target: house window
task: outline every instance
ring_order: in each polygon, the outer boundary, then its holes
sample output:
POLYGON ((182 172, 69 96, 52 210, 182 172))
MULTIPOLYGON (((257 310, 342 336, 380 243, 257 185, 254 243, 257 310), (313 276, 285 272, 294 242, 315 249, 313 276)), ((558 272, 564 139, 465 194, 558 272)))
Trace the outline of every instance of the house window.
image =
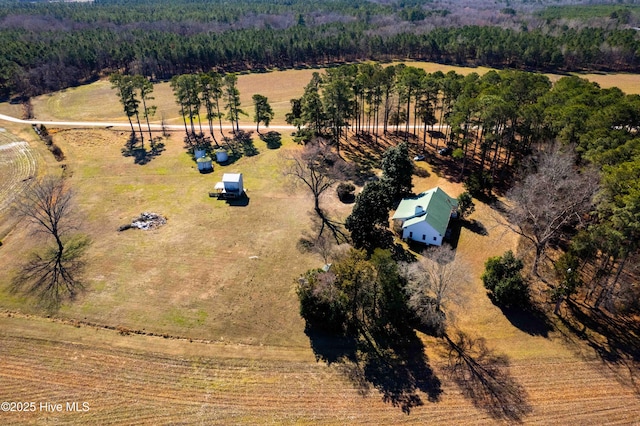
POLYGON ((424 234, 423 233, 422 238, 423 241, 426 240, 426 235, 424 234))
POLYGON ((409 238, 412 238, 413 237, 413 233, 411 231, 409 234, 409 238))
POLYGON ((436 241, 437 241, 437 237, 433 237, 433 240, 436 241))

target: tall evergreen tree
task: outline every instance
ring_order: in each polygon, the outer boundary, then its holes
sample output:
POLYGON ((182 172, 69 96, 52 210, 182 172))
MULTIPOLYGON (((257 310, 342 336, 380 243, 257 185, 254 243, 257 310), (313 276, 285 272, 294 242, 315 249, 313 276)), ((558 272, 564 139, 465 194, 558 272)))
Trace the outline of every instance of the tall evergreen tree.
POLYGON ((324 109, 332 131, 333 141, 336 145, 338 154, 340 153, 340 141, 343 136, 346 135, 345 128, 348 124, 348 120, 353 117, 354 103, 354 94, 352 88, 352 84, 355 68, 350 66, 345 66, 334 69, 327 70, 327 77, 323 89, 323 94, 322 98, 324 109))
POLYGON ((304 125, 311 128, 313 134, 316 135, 321 132, 325 122, 325 115, 321 97, 320 94, 320 87, 322 79, 319 73, 314 72, 311 80, 305 88, 304 93, 301 99, 301 120, 304 125))
POLYGON ((185 132, 188 136, 189 131, 187 127, 188 101, 188 94, 186 88, 184 84, 184 79, 182 75, 178 76, 174 76, 170 81, 170 85, 174 93, 176 99, 176 103, 180 106, 180 113, 183 119, 185 130, 185 132))
POLYGON ((219 95, 220 97, 219 76, 216 80, 217 73, 212 72, 206 73, 199 74, 201 92, 200 92, 202 103, 204 104, 206 112, 210 134, 218 148, 219 145, 213 128, 213 120, 219 117, 219 111, 217 110, 219 95))
MULTIPOLYGON (((136 96, 134 81, 131 76, 127 76, 117 73, 115 73, 110 76, 110 81, 112 84, 112 88, 116 89, 120 101, 123 106, 125 114, 127 117, 130 124, 133 136, 135 137, 136 132, 133 124, 132 117, 138 117, 138 107, 140 102, 136 96)), ((143 137, 141 132, 141 138, 143 137)))
POLYGON ((392 235, 388 228, 389 224, 389 215, 391 203, 390 192, 390 188, 383 179, 382 181, 370 182, 364 187, 362 192, 356 198, 356 202, 352 212, 347 218, 345 222, 346 229, 351 233, 351 237, 354 247, 365 249, 371 253, 377 247, 384 248, 389 246, 392 241, 392 235))
POLYGON ((154 115, 156 110, 156 106, 147 105, 147 101, 150 101, 154 99, 150 94, 153 92, 153 84, 145 77, 141 75, 135 75, 134 78, 134 83, 135 87, 139 90, 140 96, 143 106, 143 116, 145 119, 147 124, 150 142, 152 143, 153 141, 149 119, 149 117, 154 115))
POLYGON ((259 135, 259 125, 262 121, 267 128, 270 122, 273 118, 274 114, 273 110, 268 102, 268 98, 259 94, 255 94, 251 97, 254 103, 255 111, 254 118, 254 122, 256 122, 256 131, 259 135))
POLYGON ((224 92, 223 94, 225 102, 225 108, 227 112, 226 118, 231 122, 234 134, 239 131, 239 114, 247 115, 240 107, 241 106, 240 99, 240 93, 237 87, 237 75, 233 73, 229 73, 224 76, 224 92))
POLYGON ((381 167, 383 172, 383 179, 390 189, 390 195, 393 200, 396 200, 410 194, 413 186, 412 181, 412 177, 414 169, 414 165, 409 156, 408 146, 407 142, 403 142, 396 146, 388 148, 383 155, 381 167))

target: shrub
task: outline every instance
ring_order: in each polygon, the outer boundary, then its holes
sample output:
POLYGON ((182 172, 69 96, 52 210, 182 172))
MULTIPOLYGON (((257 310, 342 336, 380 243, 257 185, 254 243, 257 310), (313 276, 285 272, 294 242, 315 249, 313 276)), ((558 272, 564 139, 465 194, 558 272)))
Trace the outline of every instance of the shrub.
POLYGON ((262 137, 261 138, 266 144, 269 149, 276 149, 281 147, 282 143, 282 138, 280 132, 270 131, 265 134, 260 136, 262 137))
POLYGON ((475 204, 473 203, 473 199, 472 195, 468 192, 463 192, 465 193, 460 194, 457 199, 458 203, 458 211, 461 218, 463 218, 468 215, 474 212, 475 208, 475 204))
POLYGON ((342 182, 337 187, 337 194, 340 200, 345 203, 353 202, 355 199, 355 186, 351 183, 347 182, 347 183, 342 182))
POLYGON ((464 150, 460 148, 456 148, 452 153, 452 157, 456 160, 460 160, 464 158, 464 150))
POLYGON ((502 256, 491 257, 485 263, 485 271, 481 277, 485 286, 489 291, 494 302, 498 305, 505 307, 525 307, 529 302, 529 287, 521 273, 523 266, 522 260, 515 257, 510 249, 502 256))
POLYGON ((485 195, 491 191, 493 185, 493 181, 492 177, 490 173, 486 171, 482 172, 475 172, 470 175, 464 183, 465 189, 472 195, 477 197, 485 195))
POLYGON ((50 151, 54 156, 57 161, 63 161, 65 157, 63 152, 59 146, 55 144, 51 144, 49 148, 50 151))

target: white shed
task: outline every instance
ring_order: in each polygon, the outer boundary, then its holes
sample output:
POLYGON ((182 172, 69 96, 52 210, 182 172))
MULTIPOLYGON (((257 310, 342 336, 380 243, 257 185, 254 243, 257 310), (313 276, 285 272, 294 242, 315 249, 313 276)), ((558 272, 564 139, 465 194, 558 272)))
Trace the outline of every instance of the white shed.
POLYGON ((218 198, 234 198, 242 196, 244 191, 243 184, 243 178, 242 173, 224 173, 221 182, 216 183, 215 188, 218 193, 218 198))

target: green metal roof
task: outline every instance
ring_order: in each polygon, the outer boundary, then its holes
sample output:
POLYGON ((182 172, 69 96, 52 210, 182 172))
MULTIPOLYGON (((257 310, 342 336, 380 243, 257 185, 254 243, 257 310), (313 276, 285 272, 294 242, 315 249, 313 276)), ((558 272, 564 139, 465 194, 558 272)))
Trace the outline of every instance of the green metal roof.
POLYGON ((415 197, 407 198, 402 200, 392 218, 404 221, 403 228, 405 228, 421 221, 425 221, 438 232, 442 235, 444 235, 448 225, 452 210, 458 205, 457 199, 448 196, 441 188, 437 187, 424 192, 415 197))

